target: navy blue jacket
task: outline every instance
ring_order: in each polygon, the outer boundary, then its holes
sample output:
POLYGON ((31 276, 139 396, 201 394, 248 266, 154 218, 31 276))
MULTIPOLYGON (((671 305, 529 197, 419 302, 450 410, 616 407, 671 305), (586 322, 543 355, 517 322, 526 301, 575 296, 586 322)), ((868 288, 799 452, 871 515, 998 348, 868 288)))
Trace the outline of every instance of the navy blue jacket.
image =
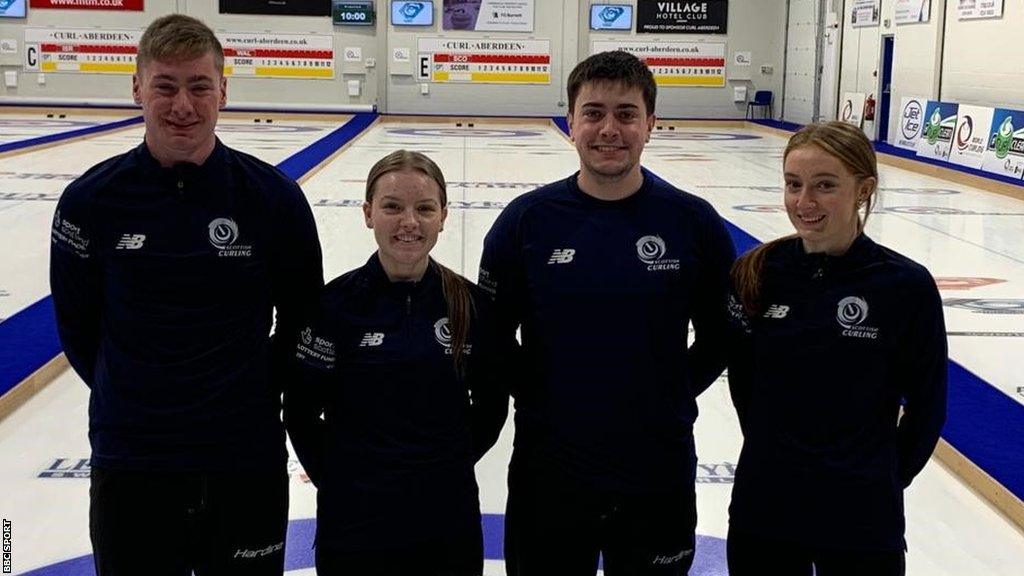
POLYGON ((203 165, 184 164, 162 169, 144 145, 95 166, 64 190, 52 224, 51 285, 60 339, 69 362, 91 389, 89 411, 93 466, 115 469, 212 471, 280 468, 287 458, 280 415, 280 380, 270 373, 285 366, 302 311, 322 286, 321 252, 312 213, 298 185, 269 164, 218 143, 203 165), (270 332, 276 307, 278 343, 272 346, 270 332))
POLYGON ((707 202, 670 186, 645 170, 642 188, 623 200, 601 201, 579 190, 576 175, 518 197, 501 213, 485 240, 480 273, 480 285, 493 293, 504 333, 512 334, 520 326, 524 375, 514 388, 516 433, 513 467, 548 474, 602 492, 627 495, 657 491, 675 492, 692 482, 695 463, 692 428, 698 413, 695 397, 713 382, 725 367, 726 303, 729 287, 728 273, 735 252, 722 220, 707 202), (697 337, 688 350, 688 328, 692 320, 697 337))
POLYGON ((318 491, 318 544, 338 549, 392 548, 428 539, 480 531, 480 514, 474 464, 495 442, 507 416, 508 398, 506 380, 512 377, 514 338, 497 341, 488 296, 470 283, 474 311, 463 358, 465 369, 461 378, 453 363, 446 304, 439 271, 432 262, 420 282, 390 282, 375 253, 364 266, 345 274, 326 285, 315 322, 301 333, 297 348, 300 378, 285 389, 285 420, 294 449, 318 491))
POLYGON ((762 278, 762 313, 749 319, 738 304, 731 305, 738 336, 729 368, 730 388, 744 433, 729 517, 733 529, 829 548, 893 550, 904 549, 903 490, 926 463, 938 439, 946 414, 947 347, 940 295, 927 269, 861 235, 842 257, 805 253, 800 239, 786 240, 768 252, 762 278))

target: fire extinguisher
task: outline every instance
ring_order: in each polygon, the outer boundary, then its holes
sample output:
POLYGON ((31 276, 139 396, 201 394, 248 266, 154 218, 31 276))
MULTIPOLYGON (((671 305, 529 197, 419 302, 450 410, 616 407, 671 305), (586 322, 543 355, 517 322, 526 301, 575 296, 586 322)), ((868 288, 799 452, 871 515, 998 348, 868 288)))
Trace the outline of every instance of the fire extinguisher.
POLYGON ((873 94, 871 93, 865 101, 864 108, 864 121, 875 121, 875 115, 876 101, 873 94))

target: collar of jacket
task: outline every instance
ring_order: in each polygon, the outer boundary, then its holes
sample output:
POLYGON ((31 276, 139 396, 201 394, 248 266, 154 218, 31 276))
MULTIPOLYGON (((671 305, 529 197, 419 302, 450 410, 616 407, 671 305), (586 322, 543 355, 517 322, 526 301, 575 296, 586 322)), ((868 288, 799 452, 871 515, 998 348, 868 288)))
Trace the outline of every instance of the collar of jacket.
POLYGON ((862 232, 855 239, 847 251, 843 255, 834 256, 823 253, 807 253, 799 237, 794 238, 778 252, 782 263, 815 273, 819 271, 826 273, 841 272, 859 268, 873 260, 877 245, 862 232))
POLYGON ((160 180, 171 181, 183 181, 187 185, 198 183, 205 188, 217 188, 229 185, 232 180, 232 174, 229 168, 227 148, 218 138, 212 152, 201 165, 185 162, 179 163, 169 167, 163 167, 152 155, 144 140, 135 150, 135 157, 138 164, 145 173, 158 173, 160 180))
POLYGON ((427 292, 440 283, 440 274, 437 263, 431 258, 423 277, 418 281, 399 281, 393 282, 389 279, 380 262, 378 253, 374 252, 364 266, 363 280, 367 288, 376 293, 404 299, 407 295, 416 298, 427 292))

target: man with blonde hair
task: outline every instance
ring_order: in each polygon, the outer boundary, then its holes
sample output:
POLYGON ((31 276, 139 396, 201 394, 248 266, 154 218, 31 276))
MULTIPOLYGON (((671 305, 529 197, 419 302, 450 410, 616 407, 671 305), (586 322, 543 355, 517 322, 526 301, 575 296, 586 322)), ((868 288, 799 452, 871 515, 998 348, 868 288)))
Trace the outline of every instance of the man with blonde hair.
POLYGON ((285 438, 280 416, 281 371, 287 363, 305 305, 315 299, 322 282, 321 254, 311 210, 298 185, 274 167, 223 145, 214 134, 219 111, 227 103, 222 48, 214 33, 198 19, 174 13, 152 22, 141 38, 132 88, 145 120, 145 140, 137 148, 98 164, 68 187, 59 201, 52 232, 51 283, 59 333, 68 361, 90 388, 89 420, 92 455, 90 530, 97 575, 282 575, 288 503, 285 438))

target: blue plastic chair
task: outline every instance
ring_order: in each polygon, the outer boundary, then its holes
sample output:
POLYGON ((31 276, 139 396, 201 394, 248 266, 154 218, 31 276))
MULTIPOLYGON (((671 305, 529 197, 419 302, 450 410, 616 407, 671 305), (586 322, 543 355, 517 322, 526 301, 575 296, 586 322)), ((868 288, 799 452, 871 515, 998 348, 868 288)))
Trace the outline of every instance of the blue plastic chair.
POLYGON ((774 118, 773 103, 773 95, 772 91, 766 90, 759 90, 755 92, 754 101, 748 102, 747 109, 747 113, 746 117, 753 119, 753 113, 756 108, 762 110, 762 118, 774 118))

